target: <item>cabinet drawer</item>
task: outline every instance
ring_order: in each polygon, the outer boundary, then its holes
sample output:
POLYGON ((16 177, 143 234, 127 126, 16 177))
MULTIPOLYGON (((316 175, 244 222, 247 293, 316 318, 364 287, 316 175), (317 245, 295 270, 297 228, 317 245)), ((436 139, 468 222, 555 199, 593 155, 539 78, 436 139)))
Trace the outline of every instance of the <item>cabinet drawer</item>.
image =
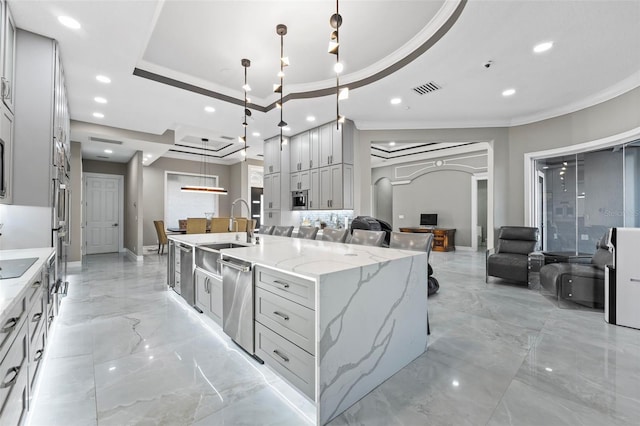
POLYGON ((40 327, 42 323, 46 322, 46 312, 47 306, 46 301, 45 294, 41 289, 38 294, 38 297, 34 297, 30 311, 27 320, 28 330, 29 337, 32 344, 36 336, 36 332, 40 327))
POLYGON ((315 311, 260 288, 256 288, 255 293, 255 319, 263 325, 289 340, 311 354, 315 355, 315 311))
POLYGON ((28 380, 27 363, 27 332, 24 324, 17 333, 17 336, 10 348, 5 357, 0 363, 0 406, 2 410, 0 419, 2 424, 13 425, 19 424, 27 409, 27 384, 28 380))
POLYGON ((34 305, 39 302, 42 295, 43 287, 43 283, 41 274, 39 274, 33 278, 29 284, 26 297, 27 301, 27 311, 31 311, 34 305))
POLYGON ((300 304, 309 308, 315 310, 315 282, 308 280, 258 266, 255 268, 256 286, 264 289, 300 304))
POLYGON ((44 325, 40 327, 33 338, 30 337, 31 340, 29 346, 29 365, 28 369, 29 381, 28 379, 29 387, 29 392, 30 398, 33 394, 32 390, 41 364, 43 360, 46 341, 46 336, 44 324, 41 325, 44 325))
POLYGON ((17 304, 5 317, 2 324, 0 324, 0 360, 4 359, 19 329, 24 322, 27 315, 26 308, 26 300, 24 297, 19 300, 17 304))
POLYGON ((306 352, 282 337, 257 322, 255 324, 255 347, 256 355, 301 391, 312 399, 315 399, 315 357, 306 352))

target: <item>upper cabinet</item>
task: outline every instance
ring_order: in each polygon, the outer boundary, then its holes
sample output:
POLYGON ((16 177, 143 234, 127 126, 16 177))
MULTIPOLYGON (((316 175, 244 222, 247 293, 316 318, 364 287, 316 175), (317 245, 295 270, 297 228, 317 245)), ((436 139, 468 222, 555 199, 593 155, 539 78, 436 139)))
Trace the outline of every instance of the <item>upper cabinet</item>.
POLYGON ((296 172, 309 170, 312 166, 310 140, 310 132, 308 131, 295 136, 290 139, 290 170, 292 173, 296 172))
POLYGON ((2 54, 2 64, 1 91, 3 103, 8 107, 10 111, 14 112, 15 74, 16 28, 8 6, 4 0, 1 6, 2 12, 2 16, 1 20, 2 24, 1 34, 2 54))
POLYGON ((264 141, 264 149, 263 153, 264 159, 264 174, 279 173, 281 170, 281 155, 279 136, 272 138, 264 141))
POLYGON ((319 162, 318 167, 323 167, 331 165, 344 163, 349 164, 353 164, 353 124, 350 122, 345 123, 338 129, 335 122, 331 122, 319 128, 319 162))

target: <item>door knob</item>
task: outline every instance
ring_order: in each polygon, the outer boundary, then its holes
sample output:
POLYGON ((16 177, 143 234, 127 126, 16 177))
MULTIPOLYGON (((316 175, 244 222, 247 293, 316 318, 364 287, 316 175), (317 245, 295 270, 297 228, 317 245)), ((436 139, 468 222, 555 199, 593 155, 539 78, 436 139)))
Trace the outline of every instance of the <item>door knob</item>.
POLYGON ((111 226, 116 227, 118 226, 118 223, 116 223, 111 226))

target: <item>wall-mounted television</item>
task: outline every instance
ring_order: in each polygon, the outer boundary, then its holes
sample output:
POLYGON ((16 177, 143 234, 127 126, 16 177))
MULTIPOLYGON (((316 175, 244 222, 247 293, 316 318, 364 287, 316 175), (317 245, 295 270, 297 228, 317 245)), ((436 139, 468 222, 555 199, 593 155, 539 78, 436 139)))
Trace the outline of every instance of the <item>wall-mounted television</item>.
POLYGON ((437 222, 438 216, 439 215, 431 213, 433 214, 420 214, 420 226, 430 226, 434 227, 437 226, 437 222))

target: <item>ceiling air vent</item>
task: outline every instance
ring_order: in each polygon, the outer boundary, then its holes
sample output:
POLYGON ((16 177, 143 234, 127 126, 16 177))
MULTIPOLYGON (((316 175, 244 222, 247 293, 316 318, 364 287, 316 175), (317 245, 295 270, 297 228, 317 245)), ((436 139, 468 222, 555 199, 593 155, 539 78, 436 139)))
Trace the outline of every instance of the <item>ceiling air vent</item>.
POLYGON ((106 143, 121 145, 123 144, 123 142, 118 140, 105 139, 103 138, 91 136, 89 139, 92 141, 106 143))
POLYGON ((107 156, 99 156, 101 155, 97 156, 97 158, 104 159, 109 159, 109 157, 107 156))
POLYGON ((232 140, 236 139, 234 137, 224 136, 220 136, 221 139, 228 140, 232 140))
POLYGON ((438 90, 443 88, 434 82, 432 81, 427 83, 413 88, 412 90, 418 94, 420 95, 424 95, 438 90))

